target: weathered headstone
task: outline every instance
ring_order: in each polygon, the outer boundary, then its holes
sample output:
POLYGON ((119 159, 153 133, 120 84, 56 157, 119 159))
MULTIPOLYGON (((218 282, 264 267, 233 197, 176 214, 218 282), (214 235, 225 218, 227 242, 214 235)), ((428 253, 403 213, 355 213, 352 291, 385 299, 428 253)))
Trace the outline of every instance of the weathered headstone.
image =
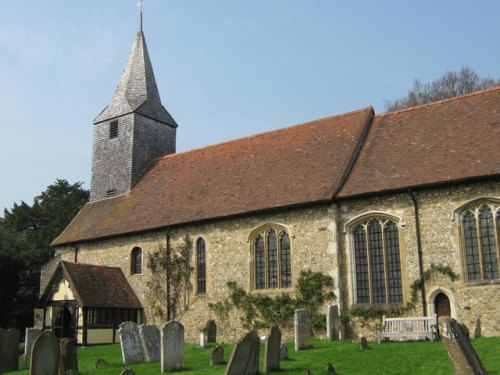
POLYGON ((259 367, 259 353, 260 339, 255 331, 251 331, 241 338, 234 347, 225 370, 224 375, 253 375, 258 373, 259 367))
POLYGON ((440 329, 442 342, 446 348, 455 368, 455 375, 488 375, 476 352, 472 346, 468 337, 459 323, 455 319, 448 317, 440 319, 440 329))
POLYGON ((123 363, 126 364, 140 363, 144 362, 144 353, 142 343, 139 332, 139 329, 136 323, 129 321, 120 324, 119 329, 121 348, 123 363))
POLYGON ((161 358, 160 349, 161 345, 160 344, 160 331, 158 326, 154 325, 147 325, 139 325, 139 332, 146 361, 149 362, 159 362, 161 358))
POLYGON ((294 320, 295 347, 295 350, 298 351, 302 349, 310 347, 310 333, 311 329, 310 324, 310 314, 308 310, 304 309, 299 309, 295 311, 294 320))
POLYGON ((266 337, 264 344, 265 345, 264 354, 264 373, 268 373, 275 370, 279 370, 280 366, 281 352, 281 332, 277 326, 272 326, 270 335, 266 337))
POLYGON ((207 348, 208 346, 208 338, 207 333, 205 329, 204 328, 201 332, 200 330, 200 343, 199 343, 201 348, 207 348))
POLYGON ((42 332, 42 329, 36 328, 26 328, 25 331, 25 344, 24 353, 22 357, 22 364, 23 368, 27 368, 28 366, 28 359, 31 354, 32 347, 34 342, 42 332))
POLYGON ((338 305, 330 304, 327 307, 326 321, 327 329, 327 339, 331 341, 339 339, 339 314, 338 305))
POLYGON ((206 332, 208 341, 208 343, 215 343, 217 340, 217 326, 214 320, 208 320, 204 328, 206 332))
POLYGON ((368 348, 368 344, 367 339, 363 336, 359 336, 358 341, 358 345, 360 350, 366 350, 368 348))
POLYGON ((286 348, 285 344, 282 344, 280 350, 280 360, 289 359, 289 355, 287 347, 286 348))
POLYGON ((135 371, 132 369, 125 369, 119 374, 122 375, 135 375, 135 371))
POLYGON ((211 357, 210 362, 211 365, 219 365, 224 363, 224 351, 223 347, 219 346, 215 346, 217 347, 214 347, 211 353, 211 357))
POLYGON ((18 370, 19 351, 20 335, 19 331, 16 329, 10 329, 6 330, 0 327, 0 373, 5 372, 18 370))
POLYGON ((476 321, 476 323, 474 331, 474 338, 477 338, 481 336, 481 322, 480 318, 477 318, 476 321))
POLYGON ((107 367, 108 366, 108 362, 105 360, 101 358, 99 358, 95 360, 94 364, 94 368, 98 369, 107 367))
POLYGON ((33 344, 30 361, 30 366, 29 375, 55 375, 58 373, 59 357, 59 348, 58 341, 54 334, 50 331, 44 331, 35 341, 33 344))
POLYGON ((180 323, 176 321, 170 321, 161 328, 161 371, 162 373, 174 370, 182 369, 184 366, 184 326, 180 323))
POLYGON ((72 339, 67 338, 63 338, 59 343, 59 360, 58 375, 65 375, 72 370, 76 375, 78 372, 78 362, 75 341, 72 339))
POLYGON ((327 374, 330 375, 336 375, 336 372, 332 364, 330 363, 332 362, 328 362, 325 368, 327 374))

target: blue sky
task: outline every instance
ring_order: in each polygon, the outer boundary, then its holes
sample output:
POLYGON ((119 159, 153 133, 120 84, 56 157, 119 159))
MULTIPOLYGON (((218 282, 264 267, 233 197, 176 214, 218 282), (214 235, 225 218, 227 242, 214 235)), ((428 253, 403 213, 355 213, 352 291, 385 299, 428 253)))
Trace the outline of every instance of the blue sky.
MULTIPOLYGON (((329 116, 373 105, 377 113, 384 111, 384 101, 401 97, 410 89, 414 78, 431 81, 449 70, 457 70, 468 64, 482 76, 500 77, 500 1, 426 1, 242 0, 144 0, 144 31, 163 103, 179 124, 177 140, 180 151, 329 116)), ((0 209, 22 200, 31 204, 33 197, 60 177, 73 182, 82 181, 87 188, 90 178, 92 121, 110 100, 123 68, 138 26, 138 9, 135 0, 18 0, 14 1, 0 0, 0 174, 0 209)))

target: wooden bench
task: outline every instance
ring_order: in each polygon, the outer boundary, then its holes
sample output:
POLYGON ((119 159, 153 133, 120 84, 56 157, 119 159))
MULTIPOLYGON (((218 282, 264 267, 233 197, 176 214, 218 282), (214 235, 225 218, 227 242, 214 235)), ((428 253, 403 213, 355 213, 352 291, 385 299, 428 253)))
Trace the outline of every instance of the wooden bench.
POLYGON ((423 339, 427 338, 433 341, 437 336, 437 316, 435 315, 432 317, 420 317, 398 318, 389 318, 383 317, 382 326, 378 334, 377 340, 379 344, 382 339, 386 339, 397 338, 402 341, 406 340, 423 339))

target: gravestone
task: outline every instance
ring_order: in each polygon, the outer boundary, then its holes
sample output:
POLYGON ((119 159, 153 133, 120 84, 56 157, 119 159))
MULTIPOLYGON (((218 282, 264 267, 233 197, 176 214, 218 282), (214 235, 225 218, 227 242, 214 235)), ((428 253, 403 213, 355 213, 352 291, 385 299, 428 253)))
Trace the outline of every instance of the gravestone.
POLYGON ((217 347, 214 347, 211 353, 211 357, 210 362, 211 365, 219 365, 224 363, 224 351, 223 347, 219 346, 215 346, 217 347))
POLYGON ((18 370, 19 351, 20 335, 19 331, 16 329, 10 329, 6 330, 0 327, 0 373, 10 371, 14 371, 18 370))
POLYGON ((326 366, 325 367, 326 373, 329 375, 336 375, 336 372, 332 364, 330 363, 332 362, 328 362, 326 366))
POLYGON ((139 332, 139 329, 136 323, 129 321, 120 324, 119 329, 120 340, 123 363, 126 364, 140 363, 144 362, 144 353, 142 343, 139 332))
POLYGON ((441 319, 440 324, 441 339, 448 352, 448 354, 453 363, 455 371, 455 375, 488 375, 476 352, 472 346, 468 337, 459 323, 454 318, 446 317, 441 319))
POLYGON ((200 333, 200 347, 203 348, 207 348, 208 346, 208 338, 207 334, 206 329, 203 329, 200 333))
POLYGON ((481 322, 480 318, 477 318, 476 321, 476 323, 474 331, 474 338, 477 338, 481 336, 481 322))
POLYGON ((289 355, 287 347, 283 344, 280 349, 280 360, 289 359, 289 355))
POLYGON ((217 328, 216 324, 214 320, 208 320, 204 328, 204 331, 205 329, 207 335, 208 343, 215 343, 217 340, 217 328))
POLYGON ((279 370, 280 366, 281 350, 281 332, 277 326, 273 326, 271 329, 271 332, 269 336, 267 336, 264 342, 265 349, 264 350, 264 372, 268 373, 275 370, 279 370))
POLYGON ((251 331, 241 338, 234 347, 225 370, 224 375, 253 375, 258 373, 259 367, 259 353, 260 339, 255 331, 251 331))
POLYGON ((98 369, 107 367, 108 366, 108 362, 105 360, 101 358, 99 358, 95 360, 94 364, 94 368, 98 369))
POLYGON ((54 334, 50 331, 45 331, 34 341, 31 353, 29 375, 55 375, 58 373, 59 357, 59 348, 58 341, 54 334))
POLYGON ((27 361, 32 349, 34 341, 35 341, 42 332, 42 330, 38 328, 26 328, 25 331, 25 346, 24 353, 22 357, 23 368, 27 368, 28 366, 27 361))
POLYGON ((358 341, 358 345, 360 350, 366 350, 368 348, 368 344, 367 339, 363 336, 359 336, 358 341))
POLYGON ((157 325, 148 325, 144 324, 139 326, 139 332, 146 361, 149 362, 159 362, 161 358, 160 349, 160 331, 157 325))
POLYGON ((78 364, 77 353, 76 349, 75 340, 67 338, 62 338, 59 343, 59 360, 58 375, 66 375, 66 373, 70 371, 74 371, 74 373, 78 373, 78 364))
POLYGON ((327 307, 326 321, 327 327, 327 339, 331 341, 339 339, 339 314, 338 305, 333 304, 329 304, 327 307))
POLYGON ((161 371, 162 373, 174 370, 178 370, 184 368, 184 326, 180 323, 176 321, 169 321, 161 328, 161 371))
POLYGON ((310 314, 308 310, 304 309, 299 309, 295 311, 294 320, 295 347, 295 350, 298 351, 302 349, 310 347, 310 333, 311 329, 310 322, 310 314))
POLYGON ((132 369, 125 369, 119 374, 122 375, 135 375, 135 371, 132 369))

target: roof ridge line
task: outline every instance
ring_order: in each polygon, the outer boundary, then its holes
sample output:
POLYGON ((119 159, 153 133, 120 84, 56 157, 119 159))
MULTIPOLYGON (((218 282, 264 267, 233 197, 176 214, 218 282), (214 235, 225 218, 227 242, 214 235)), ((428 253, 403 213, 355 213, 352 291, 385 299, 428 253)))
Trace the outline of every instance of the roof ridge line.
POLYGON ((268 134, 270 134, 297 127, 301 126, 305 126, 314 123, 347 116, 362 112, 371 109, 373 112, 374 110, 372 106, 368 106, 363 108, 348 112, 336 115, 325 117, 310 121, 299 123, 292 125, 287 126, 277 129, 270 130, 250 135, 228 140, 206 145, 179 152, 172 154, 163 155, 156 158, 153 160, 160 160, 200 150, 218 146, 247 139, 256 138, 268 134))
POLYGON ((377 118, 391 115, 396 114, 407 112, 423 108, 430 107, 438 105, 452 101, 459 100, 493 91, 500 90, 500 85, 476 91, 462 95, 430 102, 423 104, 406 108, 391 112, 382 113, 375 116, 377 118))

